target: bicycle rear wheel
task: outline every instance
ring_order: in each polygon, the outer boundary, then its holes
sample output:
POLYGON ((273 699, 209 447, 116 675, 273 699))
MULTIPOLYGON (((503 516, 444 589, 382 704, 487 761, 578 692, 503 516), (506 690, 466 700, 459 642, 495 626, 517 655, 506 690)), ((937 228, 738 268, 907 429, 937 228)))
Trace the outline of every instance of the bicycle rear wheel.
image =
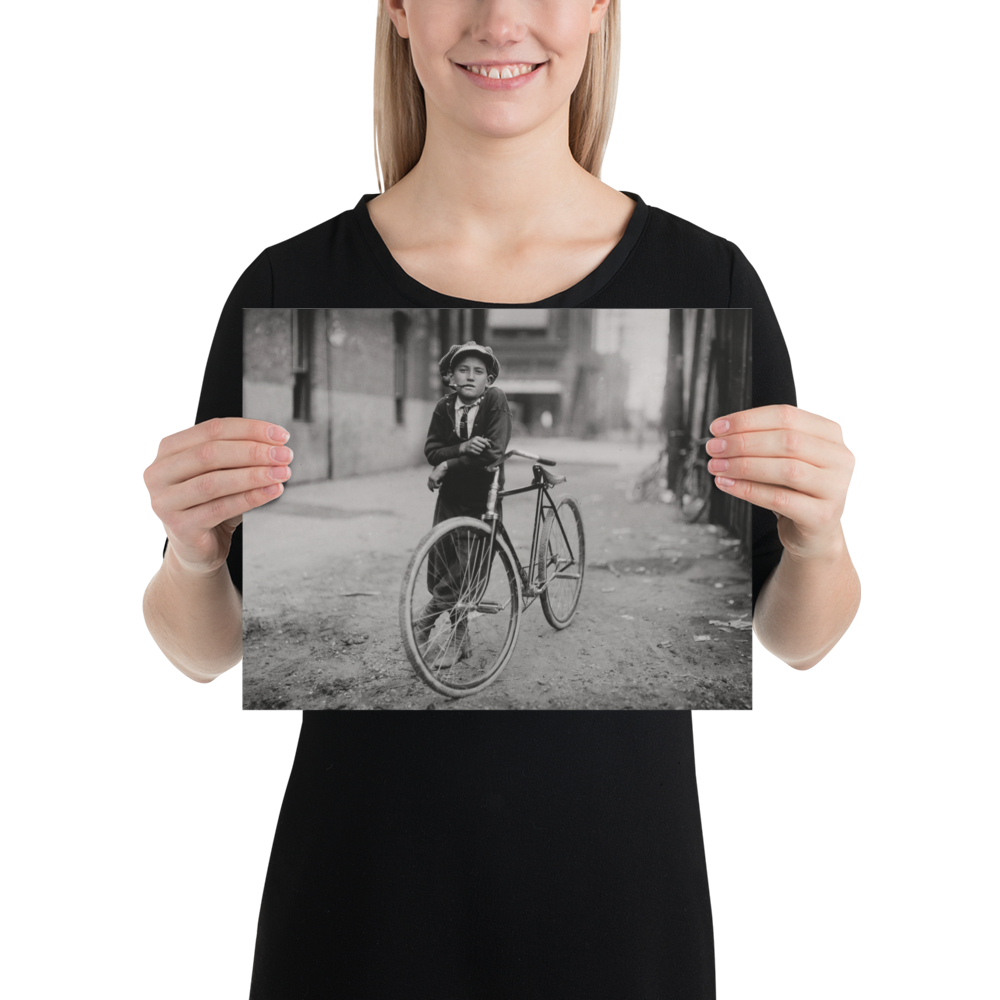
POLYGON ((567 627, 575 616, 581 593, 585 568, 585 542, 581 511, 578 503, 572 496, 562 496, 556 504, 556 512, 545 510, 539 538, 539 551, 536 563, 536 580, 542 587, 541 602, 544 615, 551 626, 559 630, 567 627))
POLYGON ((467 516, 441 521, 419 543, 404 575, 400 598, 400 626, 405 652, 417 675, 435 691, 456 698, 476 693, 495 680, 512 655, 519 628, 522 590, 516 563, 505 541, 499 537, 491 541, 490 527, 484 522, 467 516))

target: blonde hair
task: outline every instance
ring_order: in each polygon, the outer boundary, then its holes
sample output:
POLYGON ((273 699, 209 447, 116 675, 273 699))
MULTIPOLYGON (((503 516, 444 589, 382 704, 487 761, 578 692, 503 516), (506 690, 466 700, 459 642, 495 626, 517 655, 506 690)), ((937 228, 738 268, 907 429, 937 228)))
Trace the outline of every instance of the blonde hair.
MULTIPOLYGON (((374 103, 375 158, 381 189, 386 190, 408 173, 420 158, 426 136, 426 115, 423 91, 412 62, 408 40, 399 36, 388 14, 383 0, 378 0, 379 7, 376 32, 374 103)), ((574 160, 598 178, 613 120, 617 89, 620 49, 619 0, 610 0, 599 31, 589 37, 587 54, 580 79, 571 97, 569 115, 569 144, 574 160)))

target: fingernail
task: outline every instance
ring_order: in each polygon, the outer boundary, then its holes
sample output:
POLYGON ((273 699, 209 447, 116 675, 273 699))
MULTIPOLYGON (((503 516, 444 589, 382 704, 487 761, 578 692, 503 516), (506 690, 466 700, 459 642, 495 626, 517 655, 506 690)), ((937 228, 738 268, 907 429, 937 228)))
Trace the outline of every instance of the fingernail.
POLYGON ((715 438, 708 441, 707 446, 708 451, 713 454, 720 454, 727 448, 727 440, 715 438))
POLYGON ((727 471, 729 465, 728 460, 722 459, 713 459, 709 461, 708 466, 709 470, 714 473, 719 473, 727 471))
POLYGON ((291 461, 293 457, 293 451, 286 447, 275 447, 270 450, 269 455, 271 460, 285 464, 291 461))
POLYGON ((280 494, 283 488, 279 482, 262 488, 262 492, 267 496, 276 496, 280 494))
POLYGON ((725 477, 719 476, 716 478, 717 484, 721 487, 731 487, 735 485, 735 480, 725 477))
POLYGON ((268 469, 270 477, 277 480, 286 480, 290 475, 290 469, 286 466, 275 466, 268 469))
POLYGON ((287 431, 279 426, 273 425, 268 427, 267 432, 267 436, 271 439, 282 443, 288 439, 290 435, 287 431))
POLYGON ((727 433, 730 428, 730 421, 726 419, 721 419, 714 422, 709 426, 712 433, 718 435, 727 433))

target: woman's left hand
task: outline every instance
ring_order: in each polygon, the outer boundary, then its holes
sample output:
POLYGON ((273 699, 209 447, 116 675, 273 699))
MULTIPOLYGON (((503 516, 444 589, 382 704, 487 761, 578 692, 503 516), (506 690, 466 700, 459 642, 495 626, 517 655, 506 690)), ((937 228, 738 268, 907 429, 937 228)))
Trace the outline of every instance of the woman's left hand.
POLYGON ((717 418, 709 427, 714 436, 705 447, 711 457, 708 466, 722 491, 773 511, 777 515, 779 536, 786 551, 796 557, 806 558, 829 555, 843 544, 840 522, 855 461, 853 455, 844 444, 840 426, 833 421, 787 404, 753 408, 717 418))

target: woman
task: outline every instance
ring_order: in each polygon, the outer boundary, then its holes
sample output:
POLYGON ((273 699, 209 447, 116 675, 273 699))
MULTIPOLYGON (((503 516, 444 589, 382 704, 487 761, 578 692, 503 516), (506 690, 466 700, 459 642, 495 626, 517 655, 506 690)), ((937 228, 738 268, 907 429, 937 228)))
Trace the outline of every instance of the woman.
MULTIPOLYGON (((225 307, 208 365, 197 425, 164 440, 145 480, 170 542, 145 599, 146 622, 162 650, 188 676, 205 682, 239 661, 241 648, 239 523, 244 512, 280 495, 292 458, 286 431, 239 415, 242 307, 344 306, 751 307, 754 311, 754 409, 716 419, 708 449, 720 489, 754 502, 754 626, 763 644, 795 668, 809 668, 833 647, 853 619, 860 591, 839 524, 853 463, 835 423, 797 408, 787 354, 763 286, 737 247, 603 184, 597 177, 614 105, 618 27, 617 0, 387 0, 380 4, 376 61, 376 125, 384 193, 263 254, 245 271, 225 307)), ((711 922, 688 713, 464 713, 333 716, 308 711, 278 826, 262 904, 251 996, 450 997, 713 997, 714 987, 711 922)))
MULTIPOLYGON (((652 287, 610 289, 602 271, 625 241, 637 202, 598 179, 618 94, 618 1, 484 2, 480 0, 383 0, 376 30, 376 164, 385 193, 364 203, 385 257, 376 264, 395 270, 395 286, 410 297, 431 289, 441 305, 497 303, 632 306, 750 305, 752 298, 711 302, 656 294, 652 287), (482 65, 505 61, 539 66, 530 76, 492 80, 462 70, 463 62, 482 65), (588 297, 587 281, 596 283, 607 298, 588 297), (558 293, 582 288, 576 300, 558 293)), ((860 606, 861 581, 851 559, 841 523, 855 461, 836 422, 796 407, 783 340, 778 349, 788 373, 780 387, 759 393, 786 405, 757 407, 732 417, 730 430, 718 434, 727 451, 711 461, 719 488, 754 503, 754 632, 762 647, 794 669, 807 671, 822 660, 849 628, 860 606), (777 538, 760 517, 765 509, 777 517, 777 538)), ((226 570, 231 537, 246 511, 276 497, 290 474, 291 451, 269 437, 269 428, 241 418, 238 403, 224 424, 200 424, 164 438, 143 478, 168 540, 162 564, 143 594, 143 616, 151 636, 168 660, 193 680, 209 682, 242 660, 239 536, 226 570)), ((723 267, 712 241, 695 232, 696 268, 723 267)), ((779 330, 762 285, 763 301, 753 301, 755 352, 767 319, 779 330)), ((236 316, 238 291, 237 287, 226 306, 236 316)), ((755 382, 762 366, 756 353, 755 382)))

